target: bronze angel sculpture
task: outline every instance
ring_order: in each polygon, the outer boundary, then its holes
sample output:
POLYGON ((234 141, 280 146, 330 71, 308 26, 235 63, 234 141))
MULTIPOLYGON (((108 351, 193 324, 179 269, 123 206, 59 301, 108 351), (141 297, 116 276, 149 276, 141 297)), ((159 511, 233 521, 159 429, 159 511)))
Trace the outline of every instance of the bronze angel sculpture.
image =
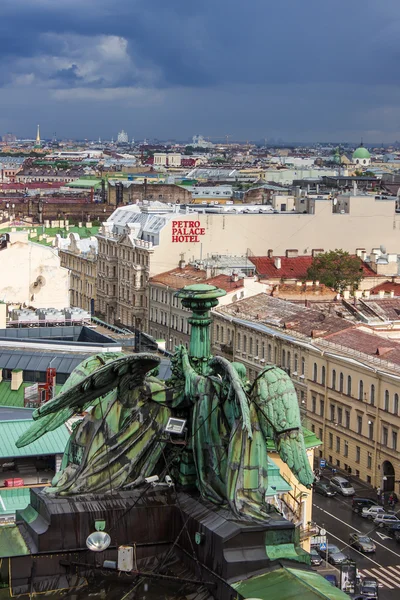
POLYGON ((296 393, 288 374, 274 366, 267 366, 250 385, 244 365, 210 355, 209 331, 210 325, 209 309, 218 304, 217 298, 225 293, 212 286, 196 285, 185 288, 178 293, 183 305, 192 309, 190 350, 179 347, 172 358, 172 377, 166 382, 158 379, 153 372, 161 360, 155 354, 140 354, 104 353, 90 357, 75 369, 57 396, 34 412, 35 423, 17 442, 17 447, 27 445, 48 431, 55 429, 78 413, 85 413, 84 418, 76 423, 66 448, 61 467, 46 492, 65 496, 86 493, 108 493, 114 490, 129 490, 144 483, 145 478, 174 469, 175 481, 187 485, 192 480, 204 498, 218 505, 229 507, 237 518, 266 520, 271 508, 265 498, 268 482, 267 439, 273 440, 280 456, 303 485, 310 487, 314 479, 305 448, 296 393), (164 432, 170 415, 187 419, 188 429, 186 443, 182 446, 170 444, 164 432))

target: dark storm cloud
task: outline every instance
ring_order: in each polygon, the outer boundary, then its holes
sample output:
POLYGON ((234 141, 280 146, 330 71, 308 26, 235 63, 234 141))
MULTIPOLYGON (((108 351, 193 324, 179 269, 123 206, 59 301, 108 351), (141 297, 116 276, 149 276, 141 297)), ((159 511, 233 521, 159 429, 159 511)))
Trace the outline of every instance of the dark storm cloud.
MULTIPOLYGON (((291 122, 293 114, 300 120, 322 122, 328 106, 331 125, 325 131, 336 131, 343 122, 357 123, 357 129, 386 131, 388 114, 395 115, 399 81, 400 2, 393 0, 337 0, 333 3, 316 0, 278 2, 270 0, 205 0, 201 2, 153 0, 62 0, 2 0, 2 17, 0 25, 2 72, 0 83, 11 94, 14 85, 48 86, 52 91, 59 86, 58 103, 66 101, 65 88, 77 88, 83 98, 82 89, 104 91, 93 100, 111 99, 113 89, 118 103, 127 100, 129 88, 161 91, 159 114, 173 114, 172 99, 181 105, 182 121, 192 114, 193 106, 204 107, 210 130, 216 131, 222 115, 235 115, 235 130, 242 135, 244 120, 250 133, 260 126, 260 115, 274 109, 274 123, 291 122), (213 98, 225 106, 214 106, 213 98)), ((157 135, 157 118, 154 114, 148 124, 157 135)), ((298 124, 297 131, 304 131, 305 122, 298 124)), ((194 120, 193 127, 201 126, 203 122, 194 120)))

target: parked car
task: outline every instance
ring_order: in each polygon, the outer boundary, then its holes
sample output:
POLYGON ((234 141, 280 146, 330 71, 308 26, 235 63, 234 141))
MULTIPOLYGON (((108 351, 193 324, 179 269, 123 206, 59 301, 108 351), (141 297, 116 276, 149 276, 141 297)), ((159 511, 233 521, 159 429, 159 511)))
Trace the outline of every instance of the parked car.
POLYGON ((322 559, 315 548, 311 548, 310 553, 310 555, 311 565, 316 566, 317 566, 321 565, 322 561, 322 559))
POLYGON ((354 496, 355 491, 350 482, 346 479, 342 477, 336 476, 331 478, 330 482, 330 486, 336 491, 345 496, 354 496))
POLYGON ((350 559, 342 552, 337 546, 332 544, 327 544, 327 550, 319 550, 319 554, 325 561, 327 554, 328 562, 334 565, 338 565, 350 559))
POLYGON ((400 523, 400 521, 396 515, 388 513, 378 513, 374 519, 373 522, 380 527, 386 526, 387 525, 396 523, 400 523))
POLYGON ((363 507, 368 508, 372 506, 376 506, 377 502, 376 501, 369 498, 357 497, 353 497, 352 502, 352 510, 357 513, 361 514, 363 507))
POLYGON ((316 481, 314 485, 314 492, 321 495, 328 497, 332 497, 336 495, 336 491, 331 487, 329 483, 320 481, 316 481))
POLYGON ((363 553, 371 553, 376 551, 376 547, 375 544, 371 538, 365 535, 357 533, 351 533, 349 537, 349 545, 363 553))
POLYGON ((338 587, 338 581, 336 575, 332 574, 328 574, 323 577, 333 585, 333 586, 338 587))
POLYGON ((396 523, 392 523, 384 524, 384 526, 383 526, 387 533, 393 537, 398 542, 400 542, 400 522, 394 522, 396 523))
POLYGON ((378 600, 378 591, 379 587, 377 579, 373 577, 367 577, 362 580, 360 592, 364 597, 373 600, 378 600))
POLYGON ((387 514, 384 508, 379 506, 373 505, 375 506, 365 507, 363 508, 361 514, 362 517, 367 518, 371 520, 375 518, 378 514, 387 514))

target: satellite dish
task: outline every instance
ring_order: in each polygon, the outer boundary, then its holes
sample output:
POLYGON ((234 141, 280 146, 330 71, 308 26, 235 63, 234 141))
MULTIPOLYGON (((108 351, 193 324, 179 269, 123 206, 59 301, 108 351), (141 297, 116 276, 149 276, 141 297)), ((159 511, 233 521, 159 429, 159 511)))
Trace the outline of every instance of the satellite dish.
POLYGON ((102 531, 96 531, 88 536, 86 543, 88 549, 94 552, 101 552, 105 550, 110 546, 111 540, 110 535, 102 531))

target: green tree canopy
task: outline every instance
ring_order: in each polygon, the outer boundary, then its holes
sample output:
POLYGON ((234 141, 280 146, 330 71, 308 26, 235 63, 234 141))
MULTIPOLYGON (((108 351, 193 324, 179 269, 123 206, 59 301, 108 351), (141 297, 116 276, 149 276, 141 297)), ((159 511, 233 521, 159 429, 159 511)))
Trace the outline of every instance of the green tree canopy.
POLYGON ((341 292, 348 287, 353 289, 357 287, 362 278, 362 267, 360 259, 356 256, 352 256, 347 252, 340 249, 336 249, 315 256, 311 265, 307 272, 307 278, 314 281, 318 280, 327 286, 341 292))

